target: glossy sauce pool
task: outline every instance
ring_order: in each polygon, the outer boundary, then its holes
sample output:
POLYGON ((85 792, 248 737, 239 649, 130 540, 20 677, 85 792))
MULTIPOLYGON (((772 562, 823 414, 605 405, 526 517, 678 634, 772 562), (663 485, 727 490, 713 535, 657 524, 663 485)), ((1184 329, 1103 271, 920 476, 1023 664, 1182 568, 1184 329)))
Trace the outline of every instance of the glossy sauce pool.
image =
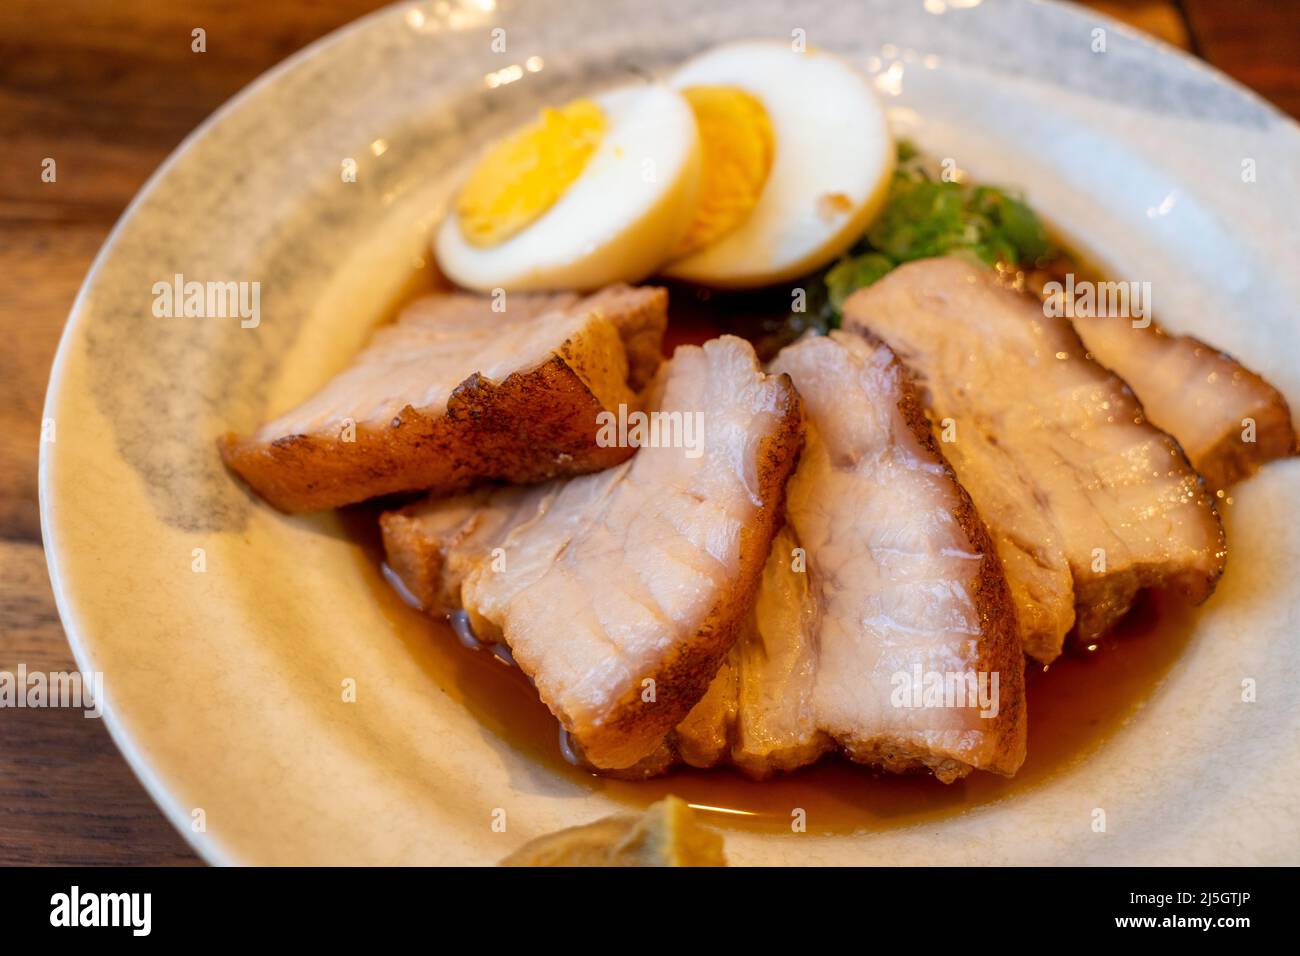
POLYGON ((561 752, 558 725, 522 672, 485 650, 464 646, 448 624, 433 619, 405 604, 383 577, 377 506, 363 505, 341 511, 343 522, 359 545, 359 572, 417 667, 488 729, 523 755, 555 773, 638 809, 670 793, 687 800, 719 826, 789 832, 792 808, 803 808, 811 832, 836 833, 879 830, 934 820, 998 801, 1043 784, 1057 773, 1085 759, 1128 720, 1177 659, 1189 637, 1196 613, 1175 601, 1155 594, 1144 597, 1117 629, 1088 651, 1076 648, 1046 668, 1029 660, 1026 677, 1028 704, 1028 757, 1015 779, 978 772, 948 786, 927 775, 884 775, 836 757, 825 757, 816 765, 756 782, 729 768, 682 768, 648 781, 621 781, 600 777, 567 762, 561 752))
MULTIPOLYGON (((648 781, 623 781, 598 776, 564 759, 558 725, 522 672, 485 650, 466 647, 448 624, 408 606, 384 579, 378 517, 384 505, 370 503, 341 510, 341 520, 359 546, 359 571, 416 666, 487 728, 530 760, 632 808, 641 808, 671 793, 685 799, 719 826, 789 833, 792 809, 803 808, 811 832, 840 833, 880 830, 942 819, 1034 789, 1089 756, 1133 715, 1178 658, 1190 637, 1196 614, 1176 599, 1145 594, 1118 628, 1090 649, 1070 649, 1048 668, 1027 659, 1028 755, 1019 773, 1011 779, 977 771, 948 786, 927 775, 889 775, 829 755, 805 768, 757 782, 728 767, 702 770, 684 767, 648 781)), ((699 343, 722 333, 765 328, 760 352, 776 350, 785 334, 774 329, 785 301, 744 299, 738 310, 672 288, 666 355, 678 345, 699 343)), ((421 269, 405 285, 397 306, 445 285, 430 269, 421 269)))

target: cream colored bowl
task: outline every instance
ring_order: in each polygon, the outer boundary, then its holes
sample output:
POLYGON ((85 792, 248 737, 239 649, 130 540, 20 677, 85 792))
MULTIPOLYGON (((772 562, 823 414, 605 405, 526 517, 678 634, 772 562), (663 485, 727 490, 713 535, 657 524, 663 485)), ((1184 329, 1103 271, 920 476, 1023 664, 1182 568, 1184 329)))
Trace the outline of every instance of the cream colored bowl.
MULTIPOLYGON (((56 360, 46 406, 57 440, 42 447, 41 490, 45 537, 58 605, 80 665, 105 672, 108 726, 124 754, 167 815, 207 860, 223 863, 491 863, 538 833, 596 818, 624 804, 623 790, 559 770, 500 730, 506 720, 477 699, 460 650, 412 638, 375 584, 373 567, 336 516, 284 518, 250 497, 221 467, 213 442, 226 428, 245 429, 292 404, 347 362, 406 282, 441 208, 450 173, 467 153, 538 107, 632 74, 659 71, 721 40, 803 35, 875 73, 896 130, 985 180, 1022 186, 1030 202, 1117 276, 1153 282, 1156 312, 1170 328, 1198 333, 1268 375, 1300 409, 1300 341, 1296 323, 1300 137, 1293 123, 1199 63, 1083 11, 1025 2, 826 3, 605 0, 580 8, 562 0, 484 1, 393 6, 334 34, 273 70, 205 123, 148 183, 105 245, 74 307, 56 360), (192 281, 260 282, 260 321, 156 316, 156 288, 180 275, 192 281)), ((1135 714, 1096 749, 1033 786, 966 812, 868 834, 830 833, 814 816, 803 834, 734 830, 727 847, 734 863, 1300 863, 1297 791, 1300 787, 1300 461, 1271 467, 1239 489, 1229 510, 1230 567, 1181 656, 1135 714), (1257 701, 1243 702, 1244 680, 1255 681, 1257 701)), ((845 788, 876 786, 866 774, 844 776, 845 788)))

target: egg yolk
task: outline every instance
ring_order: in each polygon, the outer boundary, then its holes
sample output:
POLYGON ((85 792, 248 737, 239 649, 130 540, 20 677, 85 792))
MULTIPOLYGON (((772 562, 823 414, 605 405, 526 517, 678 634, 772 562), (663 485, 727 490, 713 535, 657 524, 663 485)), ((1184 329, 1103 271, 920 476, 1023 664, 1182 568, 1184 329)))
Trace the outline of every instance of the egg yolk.
POLYGON ((718 86, 694 86, 681 91, 695 114, 702 147, 702 165, 700 195, 693 221, 671 256, 675 259, 712 244, 730 232, 746 218, 757 203, 771 168, 774 149, 774 137, 771 122, 762 104, 753 96, 737 88, 718 86))
POLYGON ((607 119, 595 102, 580 98, 559 109, 543 109, 540 119, 493 146, 475 168, 458 195, 456 210, 463 235, 470 244, 480 247, 493 246, 513 237, 547 211, 581 174, 606 132, 607 119))

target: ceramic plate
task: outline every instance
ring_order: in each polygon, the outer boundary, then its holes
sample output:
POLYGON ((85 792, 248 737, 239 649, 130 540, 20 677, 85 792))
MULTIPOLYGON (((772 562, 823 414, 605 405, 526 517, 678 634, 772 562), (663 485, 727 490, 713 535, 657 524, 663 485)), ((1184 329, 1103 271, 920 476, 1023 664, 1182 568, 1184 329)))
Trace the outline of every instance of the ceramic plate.
MULTIPOLYGON (((213 442, 225 429, 245 430, 301 399, 349 360, 403 289, 442 205, 451 171, 475 148, 548 103, 671 65, 729 38, 804 36, 874 74, 896 131, 987 181, 1016 186, 1066 236, 1114 276, 1151 281, 1164 325, 1204 337, 1266 375, 1300 408, 1298 227, 1300 138, 1295 124, 1201 63, 1081 10, 1012 0, 656 2, 487 1, 390 6, 292 57, 218 112, 179 148, 136 199, 105 245, 75 304, 55 362, 45 413, 57 428, 41 459, 42 517, 56 597, 80 666, 105 673, 107 723, 122 752, 169 818, 212 863, 490 864, 530 837, 626 807, 626 791, 559 770, 509 734, 509 718, 473 696, 475 679, 461 652, 411 637, 354 536, 338 516, 286 517, 257 502, 223 470, 213 442), (260 282, 260 322, 155 316, 155 284, 186 280, 260 282)), ((806 834, 725 825, 733 863, 1295 863, 1300 857, 1300 641, 1300 461, 1273 465, 1237 490, 1226 517, 1232 551, 1226 578, 1196 619, 1183 652, 1130 716, 1090 750, 1028 788, 921 822, 853 834, 809 819, 806 834)), ((847 789, 876 786, 864 773, 843 778, 847 789)))

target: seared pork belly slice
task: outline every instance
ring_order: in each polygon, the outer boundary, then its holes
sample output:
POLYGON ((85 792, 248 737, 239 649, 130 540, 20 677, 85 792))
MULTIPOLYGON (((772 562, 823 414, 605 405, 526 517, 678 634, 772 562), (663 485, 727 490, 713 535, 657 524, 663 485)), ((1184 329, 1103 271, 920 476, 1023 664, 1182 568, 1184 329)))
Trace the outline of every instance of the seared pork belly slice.
POLYGON ((1073 323, 1094 359, 1129 383, 1152 423, 1174 436, 1211 489, 1219 491, 1248 476, 1268 461, 1296 454, 1296 438, 1289 408, 1284 397, 1268 382, 1227 355, 1190 336, 1170 335, 1153 322, 1145 328, 1134 328, 1129 319, 1112 317, 1074 318, 1073 323))
POLYGON ((1046 316, 1040 303, 998 285, 993 274, 961 258, 942 258, 908 263, 845 301, 845 324, 887 343, 915 373, 936 431, 949 433, 942 449, 991 531, 1015 598, 1026 652, 1046 663, 1059 654, 1073 615, 1075 633, 1086 642, 1099 637, 1124 614, 1141 588, 1173 588, 1197 603, 1213 592, 1226 555, 1222 529, 1206 489, 1175 442, 1145 419, 1142 408, 1122 380, 1091 360, 1067 319, 1046 316))
POLYGON ((803 438, 801 404, 787 377, 762 373, 751 346, 739 338, 723 337, 700 347, 681 347, 650 388, 649 408, 682 422, 698 413, 702 440, 689 447, 647 446, 618 468, 539 487, 528 496, 508 488, 392 513, 383 519, 389 561, 410 589, 445 604, 462 604, 480 640, 504 641, 592 766, 625 770, 651 754, 705 693, 752 608, 759 577, 782 513, 783 492, 803 438))
POLYGON ((492 311, 492 299, 465 294, 437 294, 415 302, 390 326, 381 328, 353 364, 302 405, 243 439, 229 434, 220 443, 225 462, 272 505, 289 512, 321 510, 395 492, 429 489, 447 495, 488 479, 527 483, 607 468, 627 459, 632 450, 598 442, 600 412, 635 406, 635 394, 657 367, 666 317, 665 290, 617 286, 591 296, 512 295, 503 312, 492 311))
POLYGON ((906 373, 890 351, 856 335, 834 332, 829 337, 805 339, 781 351, 771 370, 789 373, 804 400, 808 420, 805 450, 788 490, 786 528, 778 535, 766 564, 752 625, 698 708, 676 729, 672 742, 683 761, 700 765, 729 760, 756 777, 801 766, 838 745, 853 759, 894 771, 928 768, 947 782, 978 768, 1012 775, 1024 760, 1026 733, 1023 662, 1011 597, 991 541, 968 497, 938 451, 906 373))

